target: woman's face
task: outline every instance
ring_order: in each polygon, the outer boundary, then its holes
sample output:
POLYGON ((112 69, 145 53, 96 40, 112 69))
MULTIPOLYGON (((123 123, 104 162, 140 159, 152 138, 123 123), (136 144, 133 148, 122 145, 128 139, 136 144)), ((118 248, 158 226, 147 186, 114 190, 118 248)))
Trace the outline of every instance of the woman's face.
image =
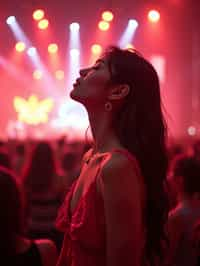
POLYGON ((97 108, 102 107, 104 108, 104 105, 107 100, 109 89, 110 74, 107 59, 102 57, 102 58, 98 59, 95 64, 91 67, 83 69, 80 70, 80 78, 77 79, 75 84, 73 85, 73 89, 70 94, 71 98, 83 104, 87 107, 97 108))

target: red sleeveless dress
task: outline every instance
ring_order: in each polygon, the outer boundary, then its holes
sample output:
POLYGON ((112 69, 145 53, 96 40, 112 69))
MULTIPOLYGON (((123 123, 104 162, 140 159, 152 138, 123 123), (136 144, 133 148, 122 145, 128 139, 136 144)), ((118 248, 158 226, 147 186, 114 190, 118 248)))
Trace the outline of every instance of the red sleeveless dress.
MULTIPOLYGON (((106 265, 106 241, 104 207, 103 200, 96 189, 96 181, 101 171, 101 165, 100 165, 94 178, 87 191, 79 201, 72 214, 70 214, 70 204, 76 183, 75 181, 67 195, 64 202, 59 211, 56 223, 58 229, 66 233, 65 234, 62 250, 58 261, 57 266, 101 266, 106 265)), ((134 157, 125 150, 114 150, 114 152, 119 152, 124 154, 128 159, 132 161, 135 171, 138 171, 137 163, 134 157)))

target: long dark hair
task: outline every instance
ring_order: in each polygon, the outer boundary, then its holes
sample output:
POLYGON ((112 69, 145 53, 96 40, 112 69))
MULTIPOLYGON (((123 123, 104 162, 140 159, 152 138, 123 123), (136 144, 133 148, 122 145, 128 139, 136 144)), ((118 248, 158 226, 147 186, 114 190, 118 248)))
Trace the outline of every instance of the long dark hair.
POLYGON ((53 185, 53 180, 55 176, 56 172, 56 166, 53 149, 52 148, 49 143, 45 141, 41 141, 34 147, 31 153, 31 155, 25 167, 23 175, 23 179, 25 188, 33 192, 39 192, 47 190, 53 185))
POLYGON ((158 261, 162 259, 164 251, 163 244, 166 240, 165 229, 165 224, 167 220, 168 210, 168 203, 167 196, 165 192, 164 185, 168 163, 166 147, 166 125, 164 121, 161 105, 160 89, 158 76, 152 65, 139 54, 135 51, 126 50, 122 50, 116 47, 111 47, 105 52, 105 56, 108 60, 108 63, 111 75, 111 84, 128 84, 130 87, 130 91, 113 122, 113 126, 122 145, 130 151, 138 160, 144 180, 146 188, 146 208, 144 211, 144 220, 146 232, 146 243, 144 252, 145 262, 148 265, 155 265, 158 261))
POLYGON ((11 256, 16 253, 16 236, 22 235, 24 231, 24 196, 22 188, 20 184, 14 174, 6 168, 0 167, 0 210, 1 214, 0 225, 0 234, 1 238, 0 245, 0 257, 3 258, 11 256))

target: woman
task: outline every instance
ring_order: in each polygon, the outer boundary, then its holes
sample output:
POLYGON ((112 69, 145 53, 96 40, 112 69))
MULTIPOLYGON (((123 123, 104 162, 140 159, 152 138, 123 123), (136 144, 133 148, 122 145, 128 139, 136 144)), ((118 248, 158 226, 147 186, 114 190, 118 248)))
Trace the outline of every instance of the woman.
POLYGON ((57 258, 57 251, 55 246, 53 242, 49 240, 38 240, 32 241, 25 237, 24 236, 24 227, 25 223, 24 218, 24 201, 22 191, 20 186, 17 182, 16 177, 10 172, 6 168, 0 167, 0 210, 1 214, 0 225, 0 234, 1 238, 0 245, 0 257, 2 265, 11 266, 23 266, 27 265, 42 266, 54 266, 56 262, 57 258))
POLYGON ((165 143, 165 127, 161 109, 159 83, 157 74, 151 64, 135 51, 122 50, 111 46, 92 67, 81 70, 78 78, 71 93, 71 98, 83 104, 87 110, 94 139, 94 147, 83 157, 83 166, 79 178, 72 186, 60 211, 57 222, 58 227, 65 232, 65 236, 62 250, 57 266, 64 266, 70 265, 77 266, 96 265, 119 266, 124 265, 128 266, 155 265, 161 260, 165 237, 164 226, 167 215, 167 203, 164 191, 163 180, 164 182, 167 166, 167 159, 165 143))
POLYGON ((40 141, 34 148, 29 159, 25 168, 23 179, 23 183, 26 193, 28 202, 27 211, 28 220, 27 229, 29 237, 34 238, 51 238, 55 243, 59 250, 62 242, 63 234, 57 231, 55 227, 55 221, 57 214, 58 209, 60 205, 63 200, 65 191, 62 186, 61 179, 57 174, 56 165, 54 157, 54 152, 50 144, 45 141, 40 141))
MULTIPOLYGON (((185 266, 189 265, 193 266, 197 265, 197 251, 194 247, 195 240, 196 236, 195 231, 197 231, 197 242, 199 242, 199 238, 198 234, 199 228, 198 222, 200 221, 200 163, 198 159, 194 157, 183 154, 175 157, 171 164, 171 178, 169 179, 170 183, 169 183, 172 188, 176 193, 177 199, 177 206, 169 213, 168 224, 168 230, 169 234, 170 246, 168 257, 168 265, 185 266)), ((198 250, 199 253, 199 247, 198 250)))

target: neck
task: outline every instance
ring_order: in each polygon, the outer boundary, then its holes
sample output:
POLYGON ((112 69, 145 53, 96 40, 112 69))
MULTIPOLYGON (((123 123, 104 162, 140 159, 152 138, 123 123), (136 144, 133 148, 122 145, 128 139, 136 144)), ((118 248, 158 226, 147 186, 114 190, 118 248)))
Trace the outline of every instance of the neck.
POLYGON ((104 112, 100 111, 102 112, 94 112, 89 112, 88 111, 90 124, 95 145, 94 146, 94 152, 105 152, 115 147, 119 147, 120 143, 117 137, 112 129, 111 122, 112 124, 112 117, 110 113, 108 112, 104 112))

